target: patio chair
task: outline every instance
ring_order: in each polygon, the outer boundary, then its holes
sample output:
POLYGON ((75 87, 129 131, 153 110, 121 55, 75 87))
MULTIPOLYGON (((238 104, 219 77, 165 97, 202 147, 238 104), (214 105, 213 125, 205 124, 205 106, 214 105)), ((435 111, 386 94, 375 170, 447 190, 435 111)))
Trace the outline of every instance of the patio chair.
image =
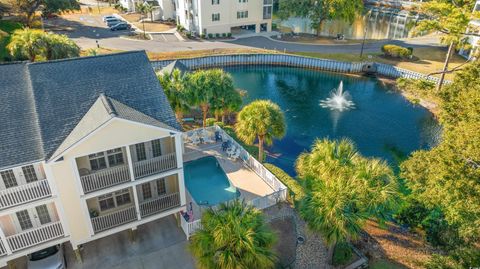
POLYGON ((215 131, 215 142, 219 142, 219 141, 221 142, 222 140, 223 142, 222 137, 219 131, 215 131))
POLYGON ((202 139, 203 137, 204 143, 214 143, 215 141, 211 138, 211 134, 209 132, 205 131, 203 133, 202 139))
POLYGON ((228 156, 230 157, 235 153, 236 149, 237 148, 233 145, 226 150, 228 151, 226 151, 228 156))
POLYGON ((197 145, 201 143, 201 141, 199 137, 197 137, 199 136, 195 134, 190 137, 191 142, 193 145, 197 145))
POLYGON ((230 157, 233 161, 236 161, 240 155, 240 149, 237 148, 235 151, 230 157))

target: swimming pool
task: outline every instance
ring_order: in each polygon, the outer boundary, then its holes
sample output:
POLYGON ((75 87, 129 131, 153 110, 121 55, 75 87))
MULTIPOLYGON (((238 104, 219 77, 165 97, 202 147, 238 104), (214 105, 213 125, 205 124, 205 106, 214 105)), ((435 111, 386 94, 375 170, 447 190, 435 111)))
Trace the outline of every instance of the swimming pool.
POLYGON ((200 205, 206 205, 211 206, 237 198, 240 194, 235 187, 231 184, 222 168, 220 166, 216 158, 212 156, 208 156, 185 163, 184 167, 185 179, 185 183, 188 190, 197 204, 200 205))

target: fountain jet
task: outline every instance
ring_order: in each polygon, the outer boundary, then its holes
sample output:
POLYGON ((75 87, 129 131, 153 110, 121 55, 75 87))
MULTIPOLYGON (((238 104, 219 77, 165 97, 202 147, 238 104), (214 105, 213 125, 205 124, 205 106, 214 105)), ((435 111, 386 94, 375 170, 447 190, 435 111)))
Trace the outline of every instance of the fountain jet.
POLYGON ((331 92, 330 97, 320 101, 320 106, 324 108, 328 108, 332 110, 342 111, 351 109, 355 107, 354 103, 350 100, 350 95, 346 92, 343 91, 343 81, 341 81, 337 89, 335 89, 331 92))

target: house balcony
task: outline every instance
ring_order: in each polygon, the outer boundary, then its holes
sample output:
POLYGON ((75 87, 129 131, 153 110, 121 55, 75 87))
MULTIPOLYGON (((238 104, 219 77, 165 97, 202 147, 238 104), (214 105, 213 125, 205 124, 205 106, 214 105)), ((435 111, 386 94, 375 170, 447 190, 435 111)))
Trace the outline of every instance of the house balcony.
POLYGON ((43 179, 37 181, 2 190, 0 190, 0 209, 2 209, 33 201, 44 198, 49 197, 52 195, 50 187, 47 179, 43 179))
POLYGON ((135 179, 140 178, 148 176, 167 171, 173 169, 177 168, 176 154, 174 153, 167 154, 136 162, 133 163, 135 179))
POLYGON ((139 221, 143 219, 175 208, 181 206, 178 180, 178 176, 175 174, 165 177, 152 180, 138 185, 88 199, 86 201, 90 216, 94 234, 125 225, 132 222, 139 221), (133 194, 136 190, 136 195, 133 194))
POLYGON ((17 211, 8 215, 0 216, 0 224, 4 237, 0 245, 0 255, 4 255, 8 252, 7 249, 13 253, 47 242, 64 237, 65 233, 54 203, 45 204, 17 211))
POLYGON ((175 151, 175 142, 174 137, 166 137, 158 139, 139 143, 124 147, 99 152, 76 158, 76 162, 82 188, 85 194, 108 188, 133 181, 132 176, 136 179, 142 178, 165 172, 169 170, 177 168, 177 157, 175 151))

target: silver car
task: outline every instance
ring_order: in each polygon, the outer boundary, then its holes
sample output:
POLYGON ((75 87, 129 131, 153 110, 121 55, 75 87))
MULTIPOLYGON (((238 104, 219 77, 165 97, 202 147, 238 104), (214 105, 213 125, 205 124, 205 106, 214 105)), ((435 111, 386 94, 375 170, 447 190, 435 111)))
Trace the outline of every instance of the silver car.
POLYGON ((30 254, 28 256, 27 269, 66 269, 66 264, 63 249, 60 245, 56 245, 30 254))

